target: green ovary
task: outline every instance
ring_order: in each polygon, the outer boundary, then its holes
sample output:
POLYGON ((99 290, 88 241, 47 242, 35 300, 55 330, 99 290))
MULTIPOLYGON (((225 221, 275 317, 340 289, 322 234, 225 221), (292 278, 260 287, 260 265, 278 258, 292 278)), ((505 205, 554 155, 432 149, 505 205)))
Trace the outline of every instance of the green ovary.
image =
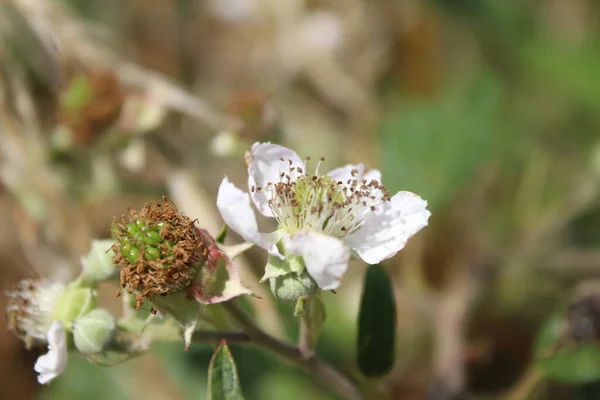
POLYGON ((142 218, 126 225, 123 235, 119 239, 121 246, 121 253, 131 264, 135 264, 141 255, 147 261, 154 261, 172 255, 172 244, 164 241, 160 234, 160 229, 166 224, 162 222, 155 225, 149 225, 142 218))
POLYGON ((292 198, 291 209, 294 217, 282 222, 288 231, 293 232, 302 227, 304 218, 309 214, 320 214, 324 210, 332 210, 335 205, 340 205, 344 203, 344 195, 336 181, 329 176, 323 175, 315 179, 314 176, 304 175, 296 180, 291 186, 292 198))

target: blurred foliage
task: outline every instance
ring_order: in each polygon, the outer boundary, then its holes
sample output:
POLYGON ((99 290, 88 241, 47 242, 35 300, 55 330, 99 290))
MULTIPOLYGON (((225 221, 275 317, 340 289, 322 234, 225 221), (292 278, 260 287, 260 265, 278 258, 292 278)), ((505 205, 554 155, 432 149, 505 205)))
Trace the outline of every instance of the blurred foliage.
POLYGON ((502 100, 501 86, 497 80, 487 76, 477 81, 452 88, 431 101, 408 101, 404 104, 393 107, 389 110, 381 128, 382 142, 382 171, 385 177, 385 182, 390 191, 407 190, 418 193, 427 200, 433 213, 444 206, 444 201, 451 201, 456 193, 468 183, 472 181, 483 165, 493 157, 502 155, 506 148, 512 141, 501 116, 502 100))
POLYGON ((540 329, 537 340, 535 352, 536 356, 536 362, 538 366, 548 378, 561 382, 576 384, 585 384, 594 382, 600 379, 600 349, 593 343, 587 343, 579 345, 573 343, 562 347, 561 344, 562 339, 561 334, 561 321, 560 316, 555 316, 549 318, 540 329))

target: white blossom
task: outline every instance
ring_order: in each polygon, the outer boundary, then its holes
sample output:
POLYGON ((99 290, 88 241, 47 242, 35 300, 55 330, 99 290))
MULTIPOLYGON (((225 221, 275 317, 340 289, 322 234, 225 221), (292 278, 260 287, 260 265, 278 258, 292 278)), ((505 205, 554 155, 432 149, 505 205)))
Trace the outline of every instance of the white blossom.
POLYGON ((219 189, 217 204, 225 223, 245 239, 267 250, 271 255, 283 257, 277 246, 280 241, 287 255, 302 256, 308 272, 322 290, 331 290, 337 288, 352 255, 359 257, 369 264, 375 264, 393 256, 405 246, 407 240, 428 224, 430 213, 426 208, 427 202, 412 192, 401 191, 391 197, 381 182, 381 173, 376 170, 365 171, 363 164, 343 166, 323 175, 319 171, 323 158, 318 164, 313 175, 306 172, 307 159, 303 160, 293 151, 285 147, 269 143, 254 143, 248 155, 249 193, 243 192, 224 177, 219 189), (278 225, 277 231, 269 234, 259 232, 256 218, 250 199, 263 216, 276 218, 278 225))

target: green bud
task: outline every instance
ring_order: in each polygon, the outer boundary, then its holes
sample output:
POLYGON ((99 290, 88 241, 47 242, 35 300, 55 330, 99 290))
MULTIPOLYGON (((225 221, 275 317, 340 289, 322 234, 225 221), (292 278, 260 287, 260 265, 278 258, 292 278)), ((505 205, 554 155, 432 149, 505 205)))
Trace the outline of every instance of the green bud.
POLYGON ((300 274, 292 273, 286 275, 269 278, 270 288, 274 295, 279 299, 286 301, 297 301, 298 298, 310 296, 315 293, 317 286, 315 282, 311 278, 306 271, 302 271, 300 274))
POLYGON ((83 277, 94 282, 99 282, 107 280, 111 277, 116 274, 116 269, 112 260, 114 253, 111 248, 116 242, 112 240, 93 240, 90 252, 82 258, 83 270, 83 277))
POLYGON ((75 319, 87 313, 91 310, 95 308, 97 300, 97 295, 94 289, 70 285, 61 293, 56 302, 53 314, 53 320, 57 320, 62 321, 66 329, 68 330, 72 329, 72 324, 75 319))
POLYGON ((112 340, 116 332, 116 322, 114 316, 108 311, 104 309, 95 309, 76 319, 73 325, 73 337, 75 346, 81 353, 88 354, 100 353, 105 350, 107 346, 112 340))

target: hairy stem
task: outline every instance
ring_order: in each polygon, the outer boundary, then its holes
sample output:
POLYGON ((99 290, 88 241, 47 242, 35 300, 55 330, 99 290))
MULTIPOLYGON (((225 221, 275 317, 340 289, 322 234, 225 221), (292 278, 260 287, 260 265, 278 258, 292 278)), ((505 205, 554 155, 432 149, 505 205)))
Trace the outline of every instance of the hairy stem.
POLYGON ((258 327, 250 316, 234 301, 223 302, 224 307, 235 320, 243 327, 246 334, 250 337, 251 343, 274 352, 280 356, 298 365, 310 373, 323 384, 339 394, 342 398, 350 400, 360 400, 364 398, 353 383, 315 355, 313 354, 306 354, 298 348, 282 341, 268 334, 258 327))

